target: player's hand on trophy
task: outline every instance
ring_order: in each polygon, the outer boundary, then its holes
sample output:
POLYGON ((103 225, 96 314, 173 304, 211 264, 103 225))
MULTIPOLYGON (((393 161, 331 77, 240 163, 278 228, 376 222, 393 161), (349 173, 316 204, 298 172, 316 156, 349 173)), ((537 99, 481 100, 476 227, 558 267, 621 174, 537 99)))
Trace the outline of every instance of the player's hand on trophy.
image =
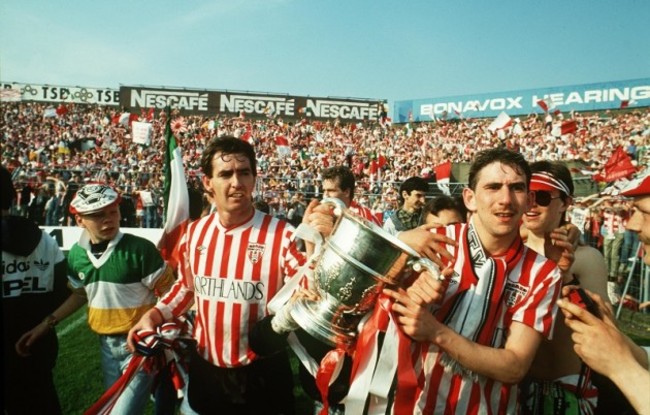
POLYGON ((428 271, 422 272, 406 290, 406 292, 413 302, 421 306, 429 306, 440 302, 444 297, 450 278, 453 273, 453 268, 446 268, 441 272, 443 279, 433 275, 428 271))
POLYGON ((391 308, 397 315, 397 323, 404 333, 416 341, 434 341, 436 334, 444 325, 438 321, 434 315, 429 311, 428 307, 425 307, 420 304, 401 287, 395 290, 389 289, 384 289, 383 293, 395 300, 391 308))
POLYGON ((304 216, 303 217, 303 223, 307 224, 320 233, 324 237, 328 237, 332 232, 336 218, 334 211, 335 206, 328 204, 324 204, 317 200, 312 200, 307 208, 304 216))
POLYGON ((431 260, 442 269, 453 259, 453 255, 445 248, 445 245, 457 246, 457 242, 444 235, 429 231, 434 225, 422 225, 420 227, 399 233, 398 238, 422 256, 431 260))
POLYGON ((300 288, 294 292, 289 300, 273 317, 271 324, 272 329, 279 334, 289 333, 299 328, 299 326, 291 315, 291 311, 295 303, 300 299, 306 299, 312 301, 318 301, 320 297, 316 291, 302 288, 300 288))
POLYGON ((290 303, 295 303, 299 299, 306 299, 315 302, 320 300, 320 296, 316 290, 310 289, 301 288, 296 290, 290 299, 290 303))

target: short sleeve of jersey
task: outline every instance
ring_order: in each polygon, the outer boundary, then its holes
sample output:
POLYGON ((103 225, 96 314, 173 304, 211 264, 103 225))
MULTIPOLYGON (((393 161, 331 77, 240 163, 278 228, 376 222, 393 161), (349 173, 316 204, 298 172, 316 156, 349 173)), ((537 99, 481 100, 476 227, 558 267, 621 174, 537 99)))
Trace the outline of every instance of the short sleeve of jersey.
POLYGON ((561 288, 561 277, 560 270, 556 267, 554 262, 547 259, 535 253, 529 249, 527 255, 536 256, 533 266, 527 269, 524 265, 522 278, 530 278, 526 284, 529 288, 528 294, 512 309, 512 320, 525 324, 530 327, 539 332, 546 338, 551 338, 557 310, 556 300, 558 299, 561 288))

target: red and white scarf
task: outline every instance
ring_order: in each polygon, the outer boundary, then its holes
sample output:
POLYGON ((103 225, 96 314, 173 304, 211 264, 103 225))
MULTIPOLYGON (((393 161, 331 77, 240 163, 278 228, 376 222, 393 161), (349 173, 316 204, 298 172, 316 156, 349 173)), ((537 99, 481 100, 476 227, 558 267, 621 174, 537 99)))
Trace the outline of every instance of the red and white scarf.
MULTIPOLYGON (((497 331, 497 324, 505 306, 502 300, 506 285, 508 272, 518 263, 524 250, 524 244, 519 238, 511 245, 503 256, 496 258, 488 256, 484 250, 473 224, 470 222, 461 232, 461 252, 469 253, 469 257, 464 261, 460 281, 460 285, 453 297, 447 300, 435 314, 439 320, 459 334, 479 344, 495 346, 494 335, 497 331)), ((456 373, 468 375, 476 380, 477 376, 464 368, 444 352, 440 360, 443 365, 456 373)))
POLYGON ((190 322, 185 320, 176 320, 157 327, 157 331, 141 330, 136 333, 136 346, 137 352, 132 357, 126 369, 118 380, 100 397, 98 401, 85 411, 83 415, 107 415, 111 413, 113 408, 120 397, 139 370, 143 370, 149 373, 156 373, 169 365, 171 373, 171 379, 180 398, 187 376, 187 363, 185 358, 188 347, 195 347, 191 336, 192 326, 190 322))

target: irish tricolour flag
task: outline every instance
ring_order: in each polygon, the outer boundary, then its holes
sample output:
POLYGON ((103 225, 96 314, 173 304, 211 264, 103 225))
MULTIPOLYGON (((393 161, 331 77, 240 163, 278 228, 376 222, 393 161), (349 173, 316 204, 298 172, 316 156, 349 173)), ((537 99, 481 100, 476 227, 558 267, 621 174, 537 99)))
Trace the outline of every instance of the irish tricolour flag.
POLYGON ((172 131, 169 110, 167 110, 167 118, 165 130, 166 149, 165 162, 164 202, 165 216, 164 232, 158 246, 164 259, 176 270, 179 261, 178 254, 178 245, 189 220, 189 197, 186 179, 183 166, 183 162, 181 149, 172 131))

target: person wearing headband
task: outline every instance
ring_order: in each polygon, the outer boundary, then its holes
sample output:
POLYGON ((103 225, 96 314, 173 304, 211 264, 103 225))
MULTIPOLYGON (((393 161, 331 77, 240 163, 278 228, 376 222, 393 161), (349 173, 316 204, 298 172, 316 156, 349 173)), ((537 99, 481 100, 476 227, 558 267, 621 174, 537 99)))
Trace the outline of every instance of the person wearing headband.
MULTIPOLYGON (((528 375, 522 385, 522 405, 524 414, 558 414, 593 413, 597 404, 598 392, 592 383, 587 369, 573 350, 570 330, 559 321, 563 318, 558 316, 552 339, 545 339, 541 343, 528 375)), ((569 169, 560 162, 539 161, 531 164, 532 175, 530 189, 534 196, 532 205, 522 219, 527 232, 526 244, 541 254, 546 254, 548 236, 556 232, 567 232, 563 227, 567 210, 572 203, 574 187, 569 169)), ((578 245, 574 253, 574 260, 567 272, 563 273, 562 285, 579 285, 606 297, 607 293, 607 268, 602 254, 593 247, 578 245)))
MULTIPOLYGON (((640 347, 618 329, 611 305, 602 300, 606 297, 590 292, 586 292, 598 307, 594 314, 564 299, 558 300, 558 305, 565 316, 565 323, 572 331, 575 352, 591 368, 612 380, 639 414, 650 414, 650 399, 648 393, 650 389, 650 368, 649 363, 650 349, 640 347)), ((637 232, 644 249, 643 261, 650 266, 650 168, 647 168, 619 192, 621 196, 632 198, 634 210, 627 224, 627 229, 637 232)))

